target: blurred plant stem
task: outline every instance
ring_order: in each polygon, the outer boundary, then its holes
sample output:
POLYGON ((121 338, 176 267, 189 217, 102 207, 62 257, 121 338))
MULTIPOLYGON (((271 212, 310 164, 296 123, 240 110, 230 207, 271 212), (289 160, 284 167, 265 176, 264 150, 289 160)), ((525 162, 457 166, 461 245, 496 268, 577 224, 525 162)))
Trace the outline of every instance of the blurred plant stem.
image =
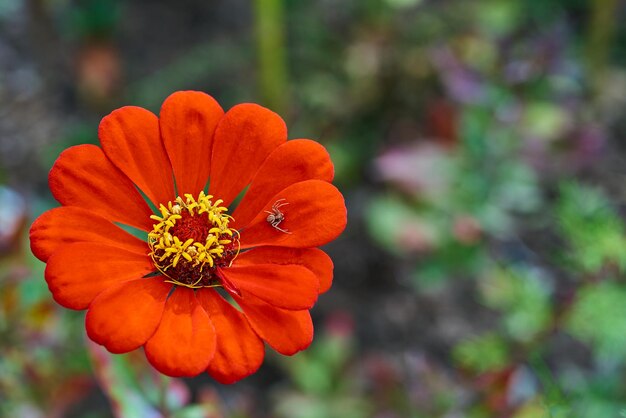
MULTIPOLYGON (((24 2, 28 16, 29 27, 28 32, 30 43, 34 51, 33 58, 39 68, 45 82, 46 87, 53 90, 63 84, 63 74, 68 74, 69 72, 65 65, 64 57, 66 53, 63 49, 59 47, 59 35, 55 26, 54 20, 51 14, 50 3, 44 0, 29 0, 24 2)), ((1 3, 7 0, 0 0, 1 3)))
POLYGON ((284 5, 282 0, 255 0, 256 35, 259 72, 259 88, 263 103, 273 110, 281 114, 286 111, 288 103, 288 93, 286 51, 284 5))
POLYGON ((158 398, 159 403, 158 408, 161 413, 163 418, 170 418, 171 416, 167 400, 167 396, 170 385, 170 378, 166 376, 162 375, 159 378, 159 385, 158 389, 159 393, 159 400, 158 398))
POLYGON ((609 60, 612 41, 615 34, 618 0, 590 0, 590 12, 586 50, 586 57, 588 69, 594 87, 597 91, 598 84, 605 74, 609 60))

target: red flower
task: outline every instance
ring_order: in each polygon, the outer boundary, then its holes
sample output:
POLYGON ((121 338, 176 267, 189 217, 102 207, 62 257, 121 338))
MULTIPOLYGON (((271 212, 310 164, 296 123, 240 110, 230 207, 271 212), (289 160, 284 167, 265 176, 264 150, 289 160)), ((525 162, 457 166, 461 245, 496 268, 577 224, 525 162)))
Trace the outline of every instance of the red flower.
POLYGON ((335 239, 346 226, 346 211, 342 194, 330 183, 335 171, 324 147, 307 139, 287 140, 287 126, 277 114, 255 104, 239 104, 225 113, 212 97, 198 92, 175 92, 162 106, 159 118, 141 107, 124 107, 103 118, 99 130, 100 146, 79 145, 62 152, 49 174, 49 185, 54 196, 63 206, 46 212, 34 222, 30 233, 32 253, 47 264, 45 278, 55 300, 67 308, 87 311, 86 326, 88 336, 114 353, 128 352, 143 346, 149 362, 159 371, 169 376, 193 376, 205 371, 222 383, 232 383, 255 372, 264 359, 264 341, 277 351, 288 356, 306 348, 312 341, 313 328, 309 311, 319 295, 331 287, 333 263, 324 252, 316 248, 335 239), (140 240, 115 224, 124 224, 142 231, 140 240), (154 212, 141 194, 159 210, 154 212))

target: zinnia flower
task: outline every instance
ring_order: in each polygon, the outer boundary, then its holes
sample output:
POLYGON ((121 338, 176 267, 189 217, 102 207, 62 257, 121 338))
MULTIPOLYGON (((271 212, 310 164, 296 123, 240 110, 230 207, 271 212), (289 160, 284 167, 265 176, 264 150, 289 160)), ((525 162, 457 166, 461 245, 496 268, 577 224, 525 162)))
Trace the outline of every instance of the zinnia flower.
POLYGON ((301 139, 287 141, 287 129, 280 116, 256 104, 239 104, 225 113, 213 98, 201 92, 176 92, 164 102, 159 117, 140 107, 122 107, 104 118, 99 127, 100 146, 80 145, 68 149, 59 156, 49 175, 50 190, 62 206, 46 212, 33 223, 30 234, 32 252, 46 264, 45 278, 54 299, 65 308, 87 310, 86 329, 89 337, 113 353, 124 353, 143 347, 148 360, 158 371, 171 376, 193 376, 205 371, 222 383, 231 383, 256 372, 264 359, 264 342, 286 356, 307 348, 313 339, 313 327, 309 311, 319 295, 331 287, 333 263, 318 247, 333 240, 346 228, 346 209, 342 195, 331 183, 335 171, 326 150, 313 140, 301 139))

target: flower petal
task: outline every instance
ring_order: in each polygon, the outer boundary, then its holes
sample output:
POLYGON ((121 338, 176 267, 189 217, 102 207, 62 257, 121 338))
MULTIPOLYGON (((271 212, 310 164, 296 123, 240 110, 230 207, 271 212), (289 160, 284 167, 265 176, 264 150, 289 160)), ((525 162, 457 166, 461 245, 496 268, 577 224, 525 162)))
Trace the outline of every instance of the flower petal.
POLYGON ((292 184, 311 179, 317 179, 329 182, 334 178, 334 168, 327 151, 324 147, 316 142, 305 139, 298 139, 289 141, 281 145, 272 152, 262 165, 252 181, 249 189, 244 196, 233 215, 236 221, 234 227, 245 227, 259 212, 273 196, 288 186, 292 184))
POLYGON ((214 327, 208 315, 198 302, 193 290, 182 287, 177 287, 168 300, 160 323, 155 333, 148 341, 145 346, 146 357, 153 366, 163 374, 174 377, 194 376, 206 370, 215 353, 216 343, 216 336, 214 327))
POLYGON ((36 257, 45 262, 59 246, 77 242, 89 242, 106 244, 134 252, 147 254, 149 250, 147 243, 138 239, 102 217, 82 208, 74 207, 61 207, 47 211, 35 220, 30 230, 30 238, 31 250, 36 257))
POLYGON ((235 106, 228 111, 220 121, 216 129, 212 155, 209 193, 215 197, 223 200, 225 205, 229 205, 244 188, 248 185, 263 162, 274 149, 286 141, 287 137, 287 127, 280 116, 266 108, 253 104, 246 103, 235 106))
POLYGON ((96 296, 108 288, 120 282, 141 278, 155 269, 150 257, 144 253, 131 252, 117 247, 95 243, 84 242, 61 246, 48 260, 45 272, 46 281, 55 301, 68 308, 80 310, 86 309, 96 296))
POLYGON ((132 182, 109 161, 100 148, 94 145, 79 145, 65 150, 59 157, 52 168, 49 175, 49 184, 52 194, 59 203, 66 206, 78 206, 98 214, 112 221, 116 221, 148 231, 152 229, 152 222, 150 216, 153 212, 135 188, 132 182))
POLYGON ((182 196, 186 193, 190 193, 195 196, 204 189, 209 177, 211 155, 214 132, 218 122, 224 113, 219 104, 210 96, 202 92, 188 91, 181 91, 170 95, 165 101, 162 106, 159 120, 163 142, 172 165, 177 187, 178 195, 182 196))
POLYGON ((331 288, 333 276, 333 263, 330 257, 326 253, 319 249, 315 248, 299 249, 280 247, 258 247, 241 253, 235 260, 235 266, 263 264, 276 264, 283 265, 287 264, 300 265, 310 270, 318 278, 320 285, 319 293, 323 293, 331 288))
POLYGON ((158 118, 154 114, 143 108, 131 106, 127 106, 114 111, 103 119, 99 128, 99 137, 104 152, 111 162, 136 184, 157 207, 162 203, 167 203, 175 198, 171 165, 160 137, 158 118))
POLYGON ((345 228, 347 221, 347 214, 343 196, 332 184, 319 180, 309 180, 291 185, 280 192, 267 202, 263 209, 248 226, 240 231, 241 249, 259 246, 279 246, 297 248, 305 248, 321 246, 333 240, 341 234, 345 228), (267 220, 268 212, 273 212, 272 206, 280 200, 284 205, 278 209, 284 214, 284 220, 278 225, 283 231, 274 228, 267 220))
POLYGON ((295 310, 309 309, 313 306, 317 299, 319 292, 319 282, 313 273, 305 267, 296 265, 256 264, 241 267, 235 266, 218 270, 219 274, 235 285, 239 289, 244 300, 250 294, 274 306, 286 309, 295 310))
POLYGON ((144 278, 121 283, 104 291, 97 296, 90 305, 86 318, 86 328, 89 338, 101 345, 105 346, 107 350, 113 353, 122 353, 131 351, 144 345, 154 333, 161 319, 168 294, 172 288, 171 284, 165 283, 161 276, 152 278, 144 278))
POLYGON ((239 311, 224 299, 215 291, 211 289, 200 289, 197 293, 198 300, 208 314, 215 327, 217 338, 217 343, 215 355, 208 367, 207 372, 218 381, 223 384, 231 384, 256 372, 262 363, 265 355, 264 344, 253 330, 244 314, 239 311))
POLYGON ((292 355, 307 348, 312 341, 314 332, 313 328, 313 324, 308 310, 296 311, 286 310, 280 309, 265 303, 258 299, 251 297, 247 297, 246 300, 235 296, 235 299, 243 310, 255 332, 275 350, 280 353, 286 355, 292 355))

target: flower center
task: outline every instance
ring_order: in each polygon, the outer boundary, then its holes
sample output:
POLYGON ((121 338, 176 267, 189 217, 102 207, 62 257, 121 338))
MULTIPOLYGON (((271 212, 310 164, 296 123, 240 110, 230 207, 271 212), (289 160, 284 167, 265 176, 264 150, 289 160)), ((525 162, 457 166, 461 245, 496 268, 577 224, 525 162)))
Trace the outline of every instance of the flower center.
POLYGON ((168 278, 167 282, 192 288, 221 286, 222 284, 215 272, 218 267, 230 266, 239 252, 238 232, 228 227, 232 217, 226 214, 227 208, 221 205, 222 200, 212 201, 213 196, 200 192, 197 200, 190 194, 184 194, 185 199, 179 196, 174 201, 160 207, 161 216, 152 215, 151 218, 158 222, 148 236, 148 243, 151 250, 150 255, 157 269, 168 278))

